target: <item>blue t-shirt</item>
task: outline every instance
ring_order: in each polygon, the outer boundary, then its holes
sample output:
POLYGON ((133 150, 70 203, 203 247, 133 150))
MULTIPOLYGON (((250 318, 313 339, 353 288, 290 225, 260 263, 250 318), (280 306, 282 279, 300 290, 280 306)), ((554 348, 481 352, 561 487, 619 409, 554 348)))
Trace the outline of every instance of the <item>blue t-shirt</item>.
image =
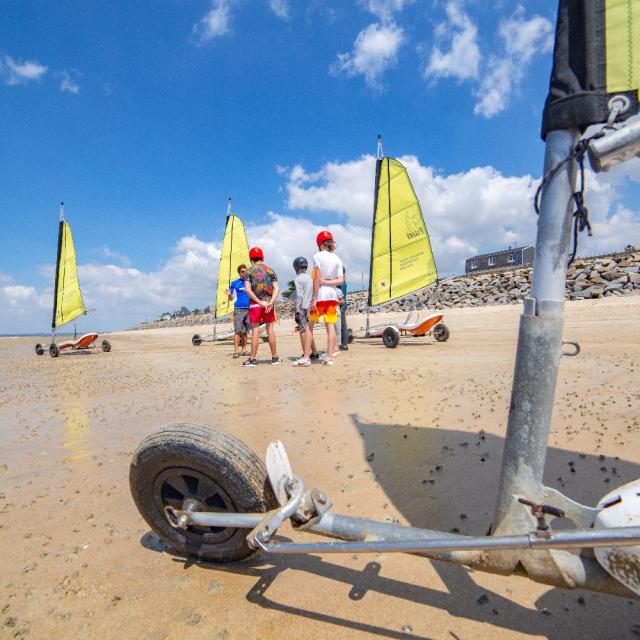
POLYGON ((232 295, 236 294, 235 295, 235 308, 249 308, 250 304, 250 300, 245 290, 244 282, 245 282, 243 278, 238 278, 230 284, 229 290, 232 295))
POLYGON ((347 285, 346 278, 345 278, 342 285, 339 287, 343 293, 343 297, 344 303, 342 309, 346 310, 348 306, 347 299, 347 285))

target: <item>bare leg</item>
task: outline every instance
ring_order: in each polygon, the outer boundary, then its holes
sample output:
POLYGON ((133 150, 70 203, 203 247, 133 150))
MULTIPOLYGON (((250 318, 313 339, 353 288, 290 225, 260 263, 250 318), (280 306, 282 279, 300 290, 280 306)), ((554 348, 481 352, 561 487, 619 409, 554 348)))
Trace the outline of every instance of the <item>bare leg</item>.
MULTIPOLYGON (((276 357, 277 353, 276 341, 276 337, 273 323, 266 323, 266 327, 268 338, 269 345, 271 350, 272 357, 276 357)), ((252 349, 253 347, 253 338, 252 340, 252 349)))
POLYGON ((333 359, 333 354, 336 349, 336 331, 334 323, 326 323, 327 337, 327 359, 333 359))
MULTIPOLYGON (((306 326, 306 329, 305 333, 308 333, 307 338, 308 341, 307 346, 310 348, 309 353, 317 353, 313 332, 314 328, 314 324, 311 320, 306 326)), ((305 351, 305 357, 307 357, 307 351, 305 351)))
POLYGON ((246 351, 247 339, 247 333, 243 333, 241 334, 240 335, 240 348, 242 352, 246 351))
POLYGON ((260 324, 258 323, 256 324, 252 324, 251 347, 251 359, 256 359, 260 336, 260 324))
POLYGON ((304 329, 306 330, 303 332, 299 331, 299 335, 302 349, 304 355, 306 356, 306 342, 307 342, 306 338, 308 333, 308 329, 304 329))
POLYGON ((235 333, 234 336, 233 340, 234 342, 234 353, 237 353, 239 349, 240 339, 241 339, 240 334, 235 333))

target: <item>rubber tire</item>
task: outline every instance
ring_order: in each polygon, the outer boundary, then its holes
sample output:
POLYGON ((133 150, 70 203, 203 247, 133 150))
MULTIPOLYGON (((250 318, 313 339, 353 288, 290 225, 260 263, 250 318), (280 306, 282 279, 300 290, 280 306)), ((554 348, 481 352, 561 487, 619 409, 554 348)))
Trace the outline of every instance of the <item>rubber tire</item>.
POLYGON ((347 336, 347 343, 349 344, 353 343, 354 339, 354 334, 352 329, 348 329, 347 336))
POLYGON ((43 355, 45 351, 43 346, 39 343, 38 342, 35 346, 35 350, 36 354, 40 356, 43 355))
POLYGON ((200 346, 202 342, 202 339, 199 334, 195 334, 192 338, 192 345, 195 346, 200 346))
POLYGON ((49 347, 49 353, 51 357, 58 357, 60 353, 60 351, 58 347, 55 343, 52 343, 49 347))
POLYGON ((269 482, 265 465, 257 455, 237 438, 209 426, 190 423, 174 423, 162 427, 148 435, 138 446, 132 457, 129 477, 131 494, 140 513, 154 532, 180 554, 218 563, 238 562, 247 558, 256 552, 248 546, 246 539, 248 529, 235 529, 229 538, 220 543, 210 544, 195 541, 170 525, 166 518, 162 507, 154 497, 154 483, 161 473, 174 467, 184 467, 209 477, 225 492, 237 512, 250 513, 262 513, 276 508, 278 504, 269 482))
POLYGON ((446 342, 450 336, 450 332, 444 323, 439 323, 433 328, 432 332, 434 339, 439 342, 446 342))
POLYGON ((383 343, 385 347, 390 348, 396 348, 400 340, 400 335, 398 331, 393 327, 389 326, 384 329, 382 336, 383 343))
POLYGON ((111 345, 109 341, 105 339, 103 339, 101 344, 102 350, 103 352, 107 353, 111 351, 111 345))

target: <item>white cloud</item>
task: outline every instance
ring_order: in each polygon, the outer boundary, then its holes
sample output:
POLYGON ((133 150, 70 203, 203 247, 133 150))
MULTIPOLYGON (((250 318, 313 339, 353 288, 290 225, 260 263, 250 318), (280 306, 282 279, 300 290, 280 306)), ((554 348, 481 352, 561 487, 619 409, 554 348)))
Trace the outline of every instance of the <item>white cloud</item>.
MULTIPOLYGON (((430 166, 423 166, 415 155, 397 158, 406 166, 423 210, 441 276, 463 272, 466 257, 511 245, 534 244, 537 222, 532 203, 539 180, 529 176, 506 176, 493 167, 476 167, 461 173, 445 175, 430 166)), ((359 286, 361 274, 368 275, 375 160, 370 154, 350 161, 327 163, 314 173, 297 164, 286 172, 289 214, 269 212, 264 222, 246 224, 248 243, 263 247, 267 263, 277 271, 282 287, 293 277, 292 262, 299 254, 311 258, 315 250, 314 238, 321 228, 328 228, 336 236, 338 253, 345 263, 352 287, 359 286), (320 227, 313 219, 321 213, 329 223, 320 227)), ((95 308, 96 312, 78 321, 78 331, 122 328, 183 306, 201 308, 213 302, 222 238, 209 243, 193 235, 177 240, 168 259, 155 270, 145 271, 123 264, 83 263, 79 265, 79 276, 87 308, 95 308)), ((580 235, 579 255, 592 255, 620 249, 629 243, 637 244, 640 213, 618 203, 615 185, 621 182, 619 175, 613 183, 608 175, 597 175, 587 170, 586 202, 595 234, 590 238, 584 233, 580 235)), ((0 333, 35 331, 45 331, 49 325, 52 302, 52 284, 42 288, 15 283, 8 274, 0 274, 0 333)), ((53 266, 44 264, 38 272, 48 282, 53 283, 53 266)), ((102 247, 102 255, 116 260, 119 254, 108 247, 102 247)))
POLYGON ((68 71, 63 71, 59 73, 60 79, 60 90, 66 92, 73 93, 71 94, 78 95, 80 92, 80 86, 72 78, 68 71))
POLYGON ((368 11, 377 16, 380 20, 385 21, 390 20, 393 16, 393 14, 401 11, 407 5, 411 4, 414 0, 360 0, 360 4, 366 7, 368 11))
POLYGON ((500 23, 499 34, 504 41, 505 53, 503 57, 491 56, 485 73, 476 94, 478 99, 473 112, 489 118, 506 109, 511 95, 521 84, 529 66, 536 55, 550 51, 553 46, 553 27, 550 21, 537 15, 527 20, 523 18, 524 9, 520 6, 513 15, 500 23))
POLYGON ((128 257, 124 255, 117 251, 110 249, 108 246, 104 245, 99 248, 99 254, 104 258, 117 261, 122 266, 127 267, 130 265, 130 261, 128 257))
POLYGON ((202 19, 193 26, 192 33, 200 44, 202 44, 211 40, 229 33, 230 29, 230 9, 228 0, 212 0, 212 7, 202 19))
POLYGON ((404 40, 404 30, 393 22, 388 22, 384 24, 372 23, 360 32, 356 38, 352 52, 338 54, 337 59, 331 67, 331 72, 336 75, 343 72, 348 76, 363 75, 368 86, 378 89, 382 88, 380 78, 386 70, 397 63, 397 53, 404 40))
MULTIPOLYGON (((423 211, 441 274, 461 273, 464 268, 464 260, 470 256, 515 244, 535 244, 536 219, 532 204, 539 181, 531 176, 506 176, 493 167, 477 167, 458 174, 442 175, 432 167, 422 165, 414 155, 398 158, 406 166, 423 211)), ((299 164, 290 171, 287 185, 289 208, 314 212, 335 212, 346 219, 346 224, 370 231, 373 207, 374 156, 364 156, 357 160, 341 163, 328 163, 315 173, 308 173, 299 164)), ((582 233, 580 239, 580 255, 592 255, 623 248, 634 235, 633 224, 640 224, 640 214, 615 205, 617 194, 606 178, 588 172, 586 198, 595 234, 591 239, 582 233)), ((367 263, 368 253, 355 261, 367 263)))
POLYGON ((477 28, 463 9, 460 2, 456 0, 451 0, 446 7, 448 23, 441 23, 436 29, 436 41, 447 42, 448 50, 444 51, 438 46, 433 47, 428 63, 424 71, 425 78, 443 78, 452 77, 461 81, 478 78, 481 59, 480 49, 477 40, 477 28))
POLYGON ((38 81, 48 72, 48 67, 40 64, 36 61, 30 61, 18 62, 8 55, 4 55, 0 61, 0 77, 3 77, 5 84, 10 85, 26 84, 29 82, 38 81))
POLYGON ((270 8, 276 16, 284 20, 288 20, 289 16, 289 4, 288 0, 269 0, 269 6, 270 8))
POLYGON ((317 250, 315 243, 315 237, 320 230, 327 229, 333 233, 337 244, 337 253, 343 261, 348 272, 353 274, 368 273, 371 228, 351 223, 344 224, 334 223, 322 226, 302 217, 296 217, 270 212, 266 223, 247 226, 247 236, 251 245, 260 246, 265 253, 265 260, 278 274, 281 286, 286 286, 286 282, 295 276, 291 263, 297 256, 304 256, 310 259, 317 250))

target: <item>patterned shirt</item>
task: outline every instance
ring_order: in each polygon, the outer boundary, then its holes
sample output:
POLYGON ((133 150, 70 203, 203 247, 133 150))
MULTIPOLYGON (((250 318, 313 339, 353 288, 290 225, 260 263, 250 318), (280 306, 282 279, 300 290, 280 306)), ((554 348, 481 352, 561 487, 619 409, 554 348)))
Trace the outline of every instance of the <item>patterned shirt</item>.
MULTIPOLYGON (((244 280, 250 283, 251 289, 255 296, 262 301, 268 300, 272 297, 274 288, 273 283, 277 281, 277 275, 272 269, 263 263, 251 265, 244 275, 244 280)), ((251 305, 255 304, 252 300, 251 305)))

